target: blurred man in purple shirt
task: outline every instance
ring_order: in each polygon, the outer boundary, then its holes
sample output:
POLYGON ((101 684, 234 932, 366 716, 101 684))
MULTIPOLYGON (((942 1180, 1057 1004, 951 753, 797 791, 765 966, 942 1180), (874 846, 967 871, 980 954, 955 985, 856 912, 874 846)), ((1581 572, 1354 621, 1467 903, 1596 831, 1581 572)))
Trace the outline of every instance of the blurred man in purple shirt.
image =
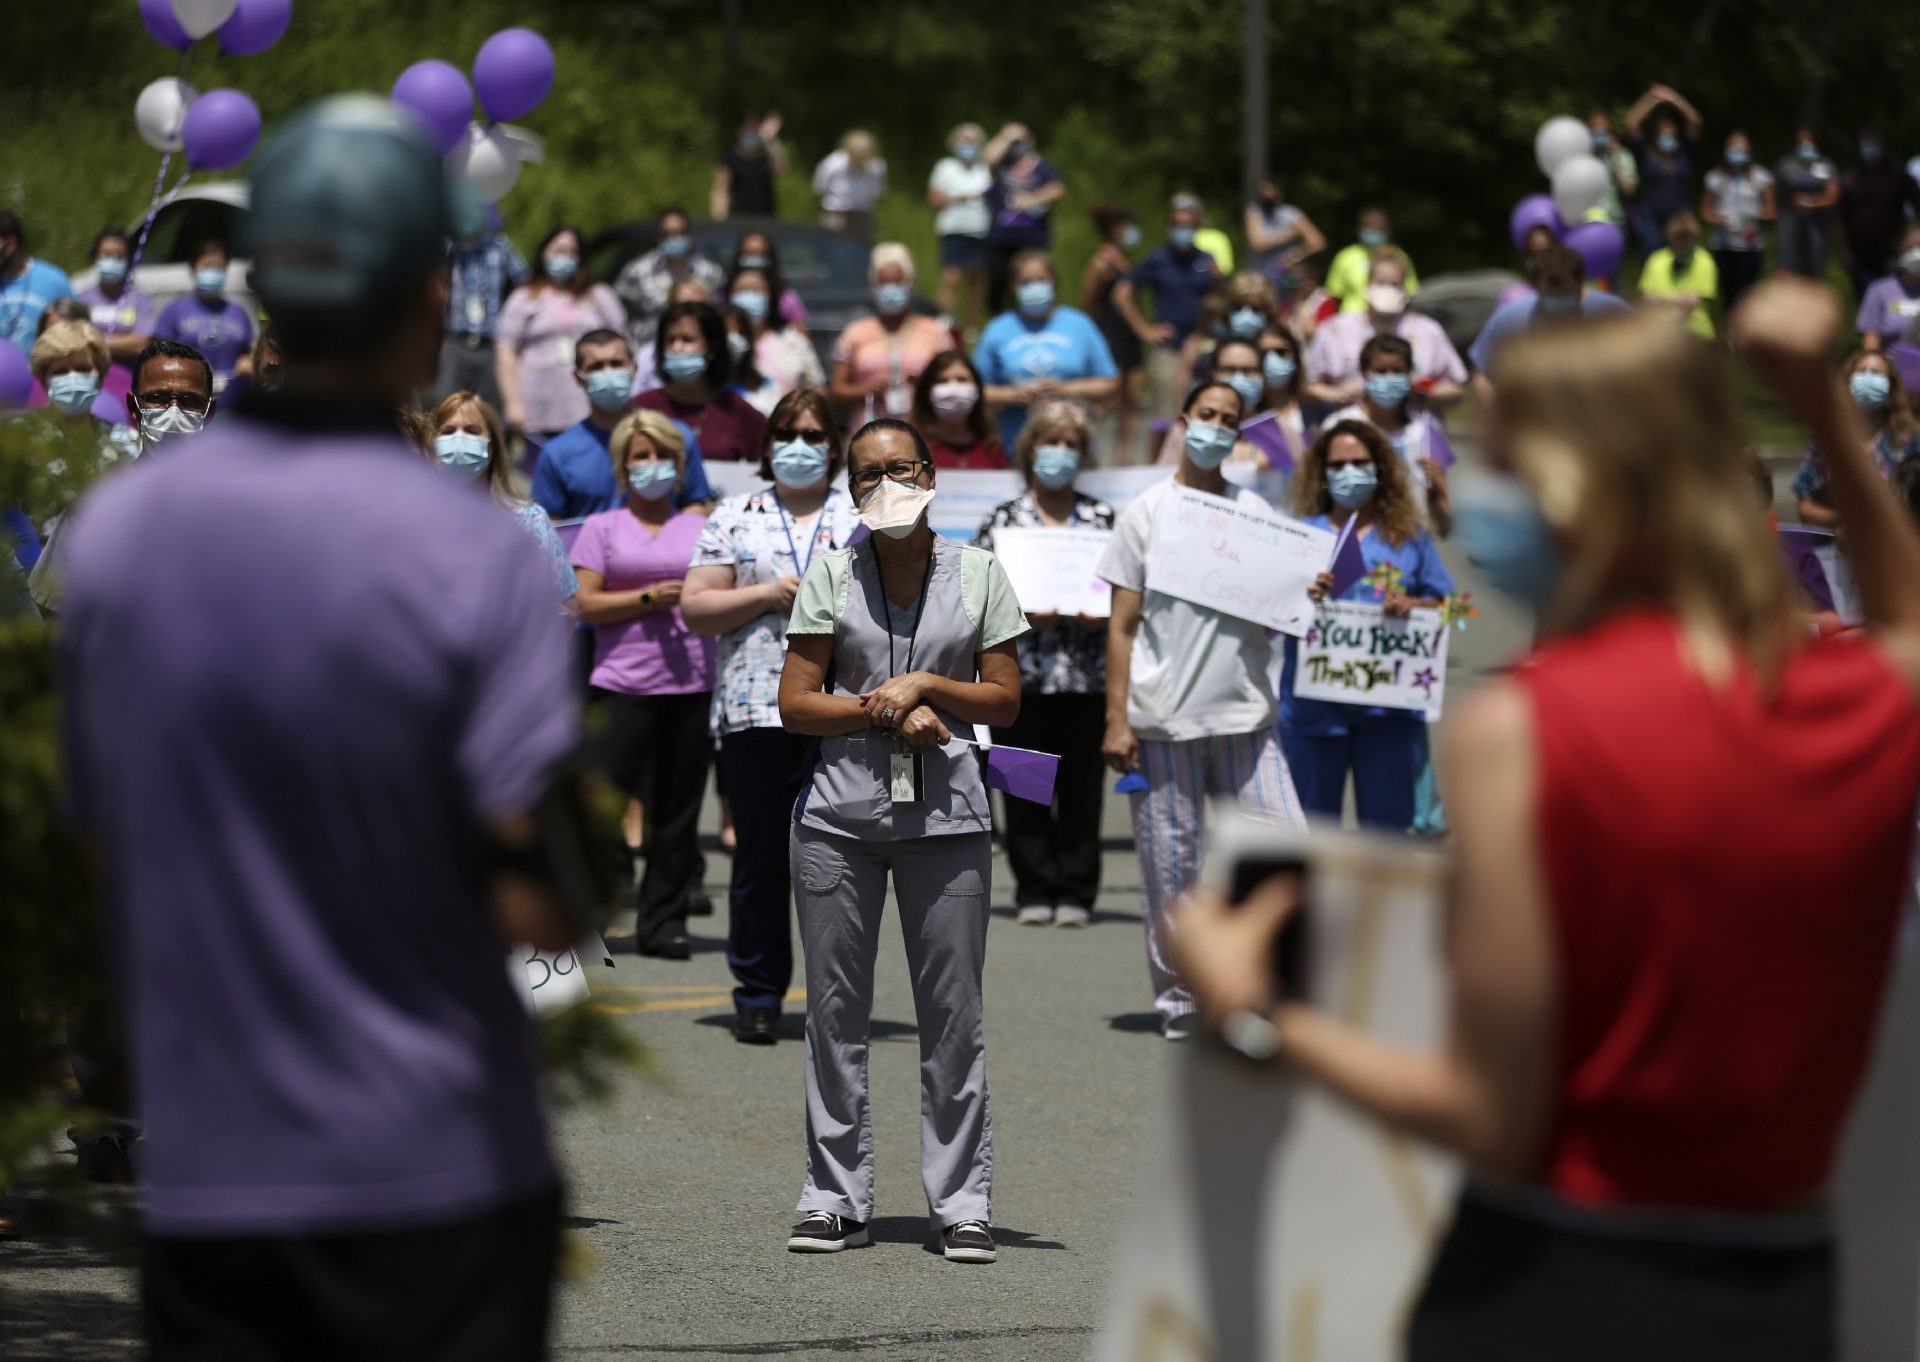
POLYGON ((249 231, 256 289, 273 314, 286 365, 282 389, 250 394, 216 424, 99 487, 72 516, 63 635, 72 807, 101 848, 144 1137, 134 1154, 146 1190, 145 1304, 155 1359, 258 1357, 525 1359, 543 1356, 560 1199, 537 1089, 531 1028, 503 964, 509 940, 564 949, 582 930, 553 887, 554 772, 578 739, 567 679, 568 642, 544 562, 513 520, 409 450, 395 431, 394 410, 434 377, 445 297, 441 266, 452 206, 438 158, 378 100, 333 100, 288 126, 257 157, 249 231))

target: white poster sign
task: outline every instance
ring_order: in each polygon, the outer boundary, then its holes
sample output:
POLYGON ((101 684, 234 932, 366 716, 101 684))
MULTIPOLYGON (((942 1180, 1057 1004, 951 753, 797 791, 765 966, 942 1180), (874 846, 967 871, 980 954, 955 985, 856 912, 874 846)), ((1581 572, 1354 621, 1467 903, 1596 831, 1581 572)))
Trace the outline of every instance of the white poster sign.
POLYGON ((1331 558, 1335 535, 1277 515, 1183 487, 1175 489, 1161 509, 1147 566, 1147 588, 1296 636, 1304 635, 1313 617, 1313 604, 1305 593, 1331 558))
POLYGON ((579 954, 574 950, 559 952, 543 952, 523 943, 508 957, 507 967, 529 1010, 539 1016, 561 1010, 587 998, 589 991, 579 954))
POLYGON ((995 530, 992 545, 1011 581, 1023 612, 1054 611, 1066 616, 1109 616, 1111 611, 1111 586, 1098 576, 1098 567, 1112 536, 1110 531, 1084 528, 1018 527, 995 530))
POLYGON ((1436 609, 1418 608, 1401 617, 1388 617, 1380 604, 1340 601, 1322 603, 1299 645, 1294 682, 1295 697, 1424 712, 1431 719, 1439 719, 1444 695, 1449 629, 1436 609))

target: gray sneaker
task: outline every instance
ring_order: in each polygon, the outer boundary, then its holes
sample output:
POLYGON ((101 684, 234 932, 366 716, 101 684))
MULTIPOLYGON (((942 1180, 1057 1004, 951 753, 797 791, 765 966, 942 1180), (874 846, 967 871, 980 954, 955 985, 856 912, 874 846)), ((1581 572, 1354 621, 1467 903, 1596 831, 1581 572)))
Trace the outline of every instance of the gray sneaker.
POLYGON ((1161 1032, 1166 1041, 1176 1042, 1188 1040, 1199 1030, 1200 1018, 1195 1012, 1166 1017, 1161 1032))
POLYGON ((997 1261, 997 1247, 985 1222, 972 1220, 949 1226, 942 1231, 942 1251, 946 1260, 959 1262, 992 1263, 997 1261))
POLYGON ((867 1246, 870 1240, 866 1225, 823 1211, 809 1214, 792 1229, 788 1243, 789 1251, 803 1253, 830 1253, 867 1246))
POLYGON ((1087 908, 1071 905, 1062 905, 1055 909, 1053 916, 1053 926, 1065 928, 1084 928, 1090 924, 1090 912, 1087 908))
POLYGON ((1036 926, 1049 925, 1055 921, 1055 909, 1046 905, 1029 905, 1018 908, 1015 921, 1020 925, 1031 925, 1036 926))

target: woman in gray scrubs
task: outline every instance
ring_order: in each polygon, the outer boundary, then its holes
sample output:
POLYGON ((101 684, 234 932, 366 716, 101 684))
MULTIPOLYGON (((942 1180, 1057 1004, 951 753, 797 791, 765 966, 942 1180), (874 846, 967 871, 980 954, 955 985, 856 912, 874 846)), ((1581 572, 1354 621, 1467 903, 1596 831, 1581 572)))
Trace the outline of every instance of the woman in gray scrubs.
POLYGON ((1020 706, 1020 678, 1014 640, 1028 629, 1010 583, 993 554, 936 538, 925 519, 936 476, 926 444, 910 425, 888 418, 867 424, 849 444, 848 483, 870 538, 816 558, 802 581, 793 609, 778 701, 784 726, 817 741, 796 811, 790 858, 806 966, 808 1175, 788 1247, 796 1252, 830 1252, 866 1245, 873 1208, 873 1161, 867 1077, 867 1051, 878 931, 891 875, 912 973, 923 1083, 922 1174, 931 1217, 948 1260, 992 1263, 997 1255, 989 1227, 991 1148, 981 990, 990 873, 989 808, 977 753, 954 733, 1013 723, 1020 706))

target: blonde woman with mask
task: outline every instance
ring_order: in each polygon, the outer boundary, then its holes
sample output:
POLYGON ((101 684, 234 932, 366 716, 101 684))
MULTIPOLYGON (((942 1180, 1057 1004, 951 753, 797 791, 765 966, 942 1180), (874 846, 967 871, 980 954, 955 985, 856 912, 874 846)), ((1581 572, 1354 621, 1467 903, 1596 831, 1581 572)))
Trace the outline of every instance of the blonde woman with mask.
POLYGON ((1243 1052, 1277 1057, 1388 1126, 1460 1154, 1470 1173, 1408 1326, 1411 1362, 1686 1357, 1691 1362, 1803 1362, 1837 1357, 1835 1255, 1829 1203, 1835 1151, 1865 1070, 1906 894, 1920 766, 1920 538, 1875 469, 1851 401, 1828 364, 1841 319, 1823 287, 1788 281, 1759 288, 1732 321, 1735 348, 1825 447, 1869 626, 1858 635, 1817 638, 1806 629, 1783 557, 1753 505, 1739 409, 1716 351, 1661 316, 1621 316, 1513 340, 1487 427, 1488 472, 1457 487, 1458 533, 1497 585, 1537 608, 1540 640, 1527 661, 1450 708, 1446 739, 1456 860, 1446 944, 1451 984, 1447 1037, 1435 1053, 1385 1044, 1299 1002, 1274 1003, 1265 971, 1267 945, 1297 906, 1296 886, 1274 880, 1237 910, 1204 895, 1180 924, 1181 961, 1204 1007, 1243 1052))

